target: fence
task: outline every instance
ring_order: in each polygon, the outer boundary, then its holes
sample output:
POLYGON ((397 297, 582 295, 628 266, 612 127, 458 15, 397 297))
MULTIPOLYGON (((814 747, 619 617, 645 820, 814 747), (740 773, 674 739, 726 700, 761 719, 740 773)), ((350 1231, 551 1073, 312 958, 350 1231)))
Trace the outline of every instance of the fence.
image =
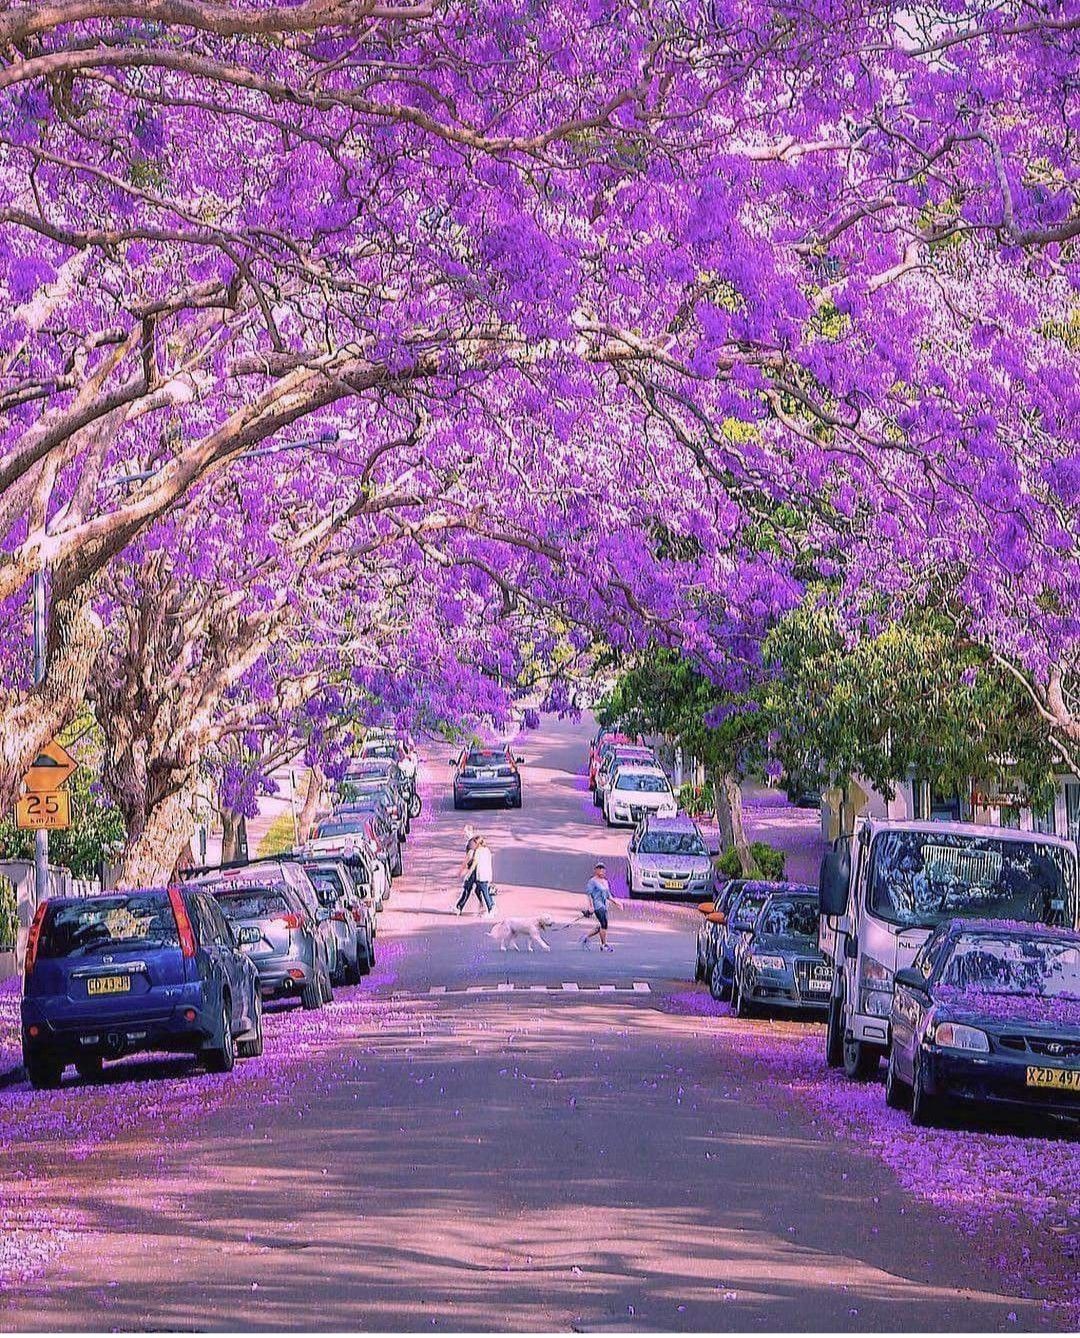
MULTIPOLYGON (((34 866, 30 861, 0 861, 0 879, 14 888, 15 908, 13 945, 0 942, 0 977, 21 969, 24 960, 27 936, 36 908, 34 866)), ((67 868, 49 867, 46 896, 92 896, 101 890, 99 882, 93 879, 74 879, 67 868)))

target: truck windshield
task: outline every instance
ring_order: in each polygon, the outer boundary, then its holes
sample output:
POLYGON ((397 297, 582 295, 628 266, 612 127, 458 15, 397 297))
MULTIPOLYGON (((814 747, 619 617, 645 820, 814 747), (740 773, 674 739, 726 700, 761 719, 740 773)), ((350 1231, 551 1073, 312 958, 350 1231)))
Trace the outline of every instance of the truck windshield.
POLYGON ((1073 859, 1065 848, 1044 843, 941 832, 891 831, 879 833, 874 839, 869 869, 868 910, 893 925, 930 927, 953 917, 990 918, 1073 927, 1076 918, 1073 859))

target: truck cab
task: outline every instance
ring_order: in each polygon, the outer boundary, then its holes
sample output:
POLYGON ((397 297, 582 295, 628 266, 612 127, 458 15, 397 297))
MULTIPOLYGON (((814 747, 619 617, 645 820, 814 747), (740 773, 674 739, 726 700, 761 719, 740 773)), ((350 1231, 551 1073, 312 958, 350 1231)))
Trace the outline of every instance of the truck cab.
POLYGON ((872 1076, 890 1045, 889 1024, 894 975, 910 965, 935 926, 946 920, 991 918, 1078 928, 1077 848, 1072 842, 1050 835, 952 822, 860 819, 851 837, 840 838, 823 858, 820 877, 819 946, 834 968, 826 1042, 828 1064, 859 1080, 872 1076))

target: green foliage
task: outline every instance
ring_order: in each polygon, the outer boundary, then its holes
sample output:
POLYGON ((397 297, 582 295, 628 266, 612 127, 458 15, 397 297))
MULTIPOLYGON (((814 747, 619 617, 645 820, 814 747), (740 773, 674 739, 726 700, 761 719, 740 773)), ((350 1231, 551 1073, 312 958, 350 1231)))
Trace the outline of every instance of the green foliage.
POLYGON ((295 842, 295 836, 293 820, 291 814, 282 814, 273 820, 267 832, 259 843, 257 854, 257 858, 266 858, 292 851, 295 842))
POLYGON ((966 792, 972 780, 1022 786, 1036 806, 1052 795, 1055 760, 1045 732, 1014 679, 974 647, 959 641, 945 619, 922 611, 876 635, 849 639, 837 613, 810 600, 773 630, 765 649, 773 675, 762 699, 775 739, 774 750, 786 773, 808 783, 845 783, 855 774, 866 778, 883 793, 891 794, 893 784, 911 774, 945 792, 966 792))
POLYGON ((15 886, 8 877, 0 876, 0 951, 12 951, 16 944, 18 922, 17 917, 17 898, 15 886))
MULTIPOLYGON (((98 874, 101 864, 114 860, 122 849, 126 835, 123 819, 118 809, 110 804, 90 770, 81 765, 66 786, 71 796, 72 826, 67 830, 50 833, 49 858, 51 864, 68 868, 75 878, 92 878, 98 874)), ((16 828, 13 815, 0 820, 0 859, 33 859, 34 833, 16 828)))
MULTIPOLYGON (((784 879, 786 857, 784 852, 762 841, 751 842, 750 850, 761 878, 766 880, 777 881, 784 879)), ((733 845, 716 860, 716 868, 721 875, 730 878, 743 877, 742 868, 738 851, 733 845)))
POLYGON ((712 813, 715 807, 714 798, 714 788, 710 782, 706 782, 703 786, 695 786, 687 782, 678 791, 677 800, 680 808, 686 812, 695 815, 712 813))

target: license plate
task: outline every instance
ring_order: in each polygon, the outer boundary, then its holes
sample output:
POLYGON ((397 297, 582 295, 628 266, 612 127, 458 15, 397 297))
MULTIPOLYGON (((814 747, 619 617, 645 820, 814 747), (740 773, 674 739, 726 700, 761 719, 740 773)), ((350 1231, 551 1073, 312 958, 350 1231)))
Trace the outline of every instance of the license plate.
POLYGON ((682 881, 669 879, 667 880, 661 880, 661 886, 665 889, 681 889, 684 885, 682 881))
POLYGON ((478 773, 479 779, 496 779, 496 772, 493 770, 482 770, 478 773))
POLYGON ((87 995, 94 996, 131 992, 131 977, 128 973, 120 975, 94 976, 87 978, 87 995))
POLYGON ((1040 1066, 1028 1066, 1026 1070, 1026 1085, 1039 1088, 1046 1088, 1080 1092, 1080 1069, 1069 1069, 1040 1066))
POLYGON ((808 982, 809 990, 815 992, 827 992, 831 986, 831 981, 826 978, 819 978, 811 977, 808 982))

